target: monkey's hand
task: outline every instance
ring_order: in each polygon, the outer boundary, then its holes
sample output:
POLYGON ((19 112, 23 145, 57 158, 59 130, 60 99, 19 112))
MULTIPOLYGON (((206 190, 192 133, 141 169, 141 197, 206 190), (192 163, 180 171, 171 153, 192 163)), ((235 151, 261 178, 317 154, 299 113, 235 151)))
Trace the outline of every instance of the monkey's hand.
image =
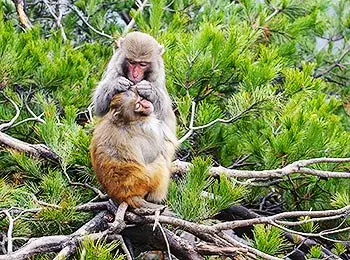
POLYGON ((129 89, 133 84, 133 82, 126 78, 122 76, 118 77, 117 80, 115 90, 116 93, 113 94, 115 94, 119 92, 123 92, 129 89))
POLYGON ((140 96, 153 103, 155 102, 157 98, 157 94, 154 88, 150 82, 145 80, 143 80, 141 81, 135 85, 136 88, 140 96))

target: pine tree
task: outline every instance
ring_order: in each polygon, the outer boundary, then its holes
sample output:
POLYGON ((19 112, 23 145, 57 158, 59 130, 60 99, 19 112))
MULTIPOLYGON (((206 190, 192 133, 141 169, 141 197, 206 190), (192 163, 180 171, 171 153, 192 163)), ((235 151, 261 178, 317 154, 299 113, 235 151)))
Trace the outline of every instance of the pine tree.
POLYGON ((345 242, 349 240, 350 174, 350 79, 350 1, 344 0, 227 1, 184 0, 116 1, 87 0, 50 2, 46 1, 17 1, 1 0, 0 5, 0 260, 13 251, 13 257, 24 259, 16 255, 30 238, 43 238, 53 243, 40 251, 32 250, 28 257, 38 254, 34 259, 52 259, 57 255, 83 259, 120 259, 131 258, 120 233, 129 239, 136 249, 134 253, 158 249, 168 254, 168 250, 179 259, 200 259, 205 256, 222 255, 271 259, 300 254, 306 259, 348 258, 350 254, 345 242), (173 100, 177 118, 177 133, 181 143, 177 153, 178 165, 187 165, 174 175, 166 203, 176 215, 177 221, 151 215, 140 217, 130 212, 121 220, 112 220, 115 212, 102 192, 91 167, 89 151, 92 130, 96 122, 92 116, 91 94, 101 77, 115 46, 115 41, 129 30, 139 30, 150 34, 165 46, 166 86, 173 100), (346 158, 338 160, 317 160, 311 166, 292 163, 313 158, 346 158), (283 212, 291 212, 295 215, 272 218, 283 212), (195 244, 194 236, 204 244, 195 244), (268 176, 275 169, 277 174, 268 176), (123 221, 136 227, 128 227, 123 221), (233 235, 223 232, 228 229, 233 235))

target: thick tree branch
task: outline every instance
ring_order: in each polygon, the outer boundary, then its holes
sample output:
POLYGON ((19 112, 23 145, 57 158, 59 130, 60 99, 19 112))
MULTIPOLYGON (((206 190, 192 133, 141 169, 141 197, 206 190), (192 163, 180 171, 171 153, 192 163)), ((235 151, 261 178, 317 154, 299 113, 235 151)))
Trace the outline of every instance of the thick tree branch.
MULTIPOLYGON (((68 252, 72 251, 74 247, 76 248, 81 241, 85 238, 88 233, 93 240, 97 240, 107 235, 106 232, 95 233, 106 229, 107 225, 107 221, 105 218, 106 212, 104 211, 98 214, 92 219, 87 223, 71 235, 44 236, 44 237, 30 239, 27 244, 20 249, 10 254, 4 255, 0 255, 0 260, 15 260, 26 259, 37 254, 58 251, 66 247, 70 247, 70 249, 67 248, 64 253, 61 253, 62 256, 68 252)), ((109 235, 110 239, 114 239, 115 237, 109 235)))
POLYGON ((10 136, 4 133, 0 132, 0 144, 3 144, 16 150, 28 153, 34 156, 49 159, 56 161, 58 161, 59 157, 51 150, 46 146, 42 144, 30 144, 17 139, 10 136))
MULTIPOLYGON (((341 163, 350 162, 350 158, 314 158, 316 159, 301 160, 297 161, 286 166, 280 169, 268 170, 257 171, 228 169, 221 166, 216 167, 212 167, 209 169, 209 173, 214 176, 218 176, 222 174, 230 177, 241 178, 254 178, 258 179, 267 178, 278 178, 290 175, 294 173, 299 173, 308 175, 312 175, 325 178, 350 178, 350 172, 334 172, 319 170, 312 169, 305 167, 313 164, 326 163, 341 163)), ((183 174, 188 171, 192 164, 187 162, 177 160, 173 162, 172 168, 172 172, 182 173, 183 174)))
POLYGON ((26 29, 30 29, 32 26, 32 25, 29 19, 24 10, 24 1, 22 0, 12 0, 15 5, 16 9, 19 19, 19 20, 21 24, 24 28, 26 31, 26 29))

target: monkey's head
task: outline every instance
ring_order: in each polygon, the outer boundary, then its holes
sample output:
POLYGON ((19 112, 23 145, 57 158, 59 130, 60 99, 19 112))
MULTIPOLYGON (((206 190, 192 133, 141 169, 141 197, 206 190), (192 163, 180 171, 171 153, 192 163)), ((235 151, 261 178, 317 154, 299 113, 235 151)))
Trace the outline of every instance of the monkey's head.
POLYGON ((116 119, 119 122, 127 122, 127 123, 141 120, 149 116, 153 113, 154 109, 153 104, 149 101, 140 97, 136 91, 132 89, 123 92, 119 93, 114 96, 113 97, 110 104, 110 112, 115 120, 116 119))
POLYGON ((159 67, 163 66, 162 55, 164 52, 164 47, 157 42, 153 37, 147 34, 139 32, 130 32, 125 37, 118 40, 118 46, 123 54, 122 69, 124 74, 127 78, 135 83, 139 82, 144 79, 151 80, 148 78, 150 75, 154 77, 154 70, 155 72, 159 71, 159 67))

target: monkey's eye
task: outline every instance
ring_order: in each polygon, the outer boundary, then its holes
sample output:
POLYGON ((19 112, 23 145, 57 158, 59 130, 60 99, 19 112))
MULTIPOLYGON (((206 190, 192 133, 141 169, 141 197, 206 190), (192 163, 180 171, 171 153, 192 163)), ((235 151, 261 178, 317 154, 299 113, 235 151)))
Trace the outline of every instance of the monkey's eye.
POLYGON ((132 65, 136 63, 137 62, 132 61, 134 60, 127 59, 127 62, 132 65))
POLYGON ((147 67, 148 65, 148 63, 142 62, 140 64, 141 67, 147 67))
POLYGON ((136 110, 140 109, 141 106, 138 102, 135 107, 135 111, 136 110))

